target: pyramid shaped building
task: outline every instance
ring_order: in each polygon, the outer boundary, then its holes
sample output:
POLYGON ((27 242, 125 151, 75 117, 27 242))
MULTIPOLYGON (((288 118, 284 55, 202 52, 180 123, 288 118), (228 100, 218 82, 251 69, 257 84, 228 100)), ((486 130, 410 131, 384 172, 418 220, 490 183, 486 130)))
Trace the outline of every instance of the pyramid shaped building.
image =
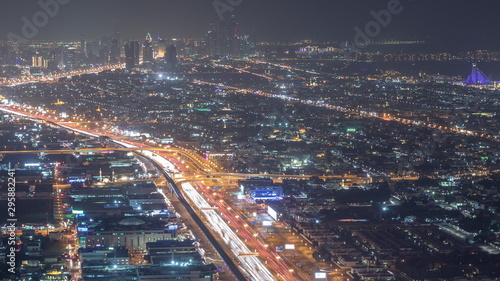
POLYGON ((472 84, 482 84, 480 85, 490 84, 491 82, 489 78, 478 68, 476 64, 473 64, 472 72, 471 73, 468 77, 468 78, 465 82, 465 83, 472 84))

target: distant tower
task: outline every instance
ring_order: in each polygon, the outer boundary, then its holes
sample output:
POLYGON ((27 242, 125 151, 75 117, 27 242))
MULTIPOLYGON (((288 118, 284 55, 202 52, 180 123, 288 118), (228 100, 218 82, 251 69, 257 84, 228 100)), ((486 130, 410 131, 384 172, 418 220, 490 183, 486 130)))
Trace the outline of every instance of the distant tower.
POLYGON ((32 67, 38 67, 40 68, 45 67, 46 69, 47 65, 47 60, 45 60, 42 56, 37 53, 35 56, 32 56, 32 67))
POLYGON ((85 53, 86 50, 85 37, 82 35, 80 39, 80 51, 81 53, 85 53))
POLYGON ((110 63, 114 64, 119 63, 120 59, 120 49, 119 42, 118 38, 113 38, 111 42, 110 59, 110 63))
POLYGON ((83 63, 87 62, 88 54, 87 55, 86 42, 84 36, 82 35, 80 39, 80 59, 83 63))
POLYGON ((236 55, 239 51, 239 25, 234 14, 230 18, 226 18, 221 24, 221 29, 222 31, 219 37, 221 46, 222 52, 227 55, 236 55))
POLYGON ((210 29, 207 34, 208 50, 208 55, 211 57, 213 57, 220 54, 220 53, 217 46, 217 33, 214 22, 211 22, 210 25, 210 29))
POLYGON ((146 37, 146 39, 143 45, 143 62, 153 62, 154 58, 153 50, 152 37, 150 33, 148 33, 146 37))
POLYGON ((177 48, 173 45, 172 45, 167 48, 165 57, 166 63, 168 68, 172 70, 176 68, 177 64, 177 48))
POLYGON ((125 50, 125 58, 126 68, 128 69, 132 69, 138 66, 139 65, 139 61, 140 51, 139 46, 140 46, 138 41, 129 41, 125 44, 124 48, 125 50))
POLYGON ((119 28, 119 24, 115 16, 113 19, 113 21, 114 37, 118 39, 119 40, 121 39, 120 34, 119 28))
MULTIPOLYGON (((114 39, 115 37, 118 41, 118 49, 119 51, 118 58, 121 58, 123 55, 123 49, 120 47, 123 45, 123 41, 121 37, 119 25, 119 23, 116 17, 113 18, 114 35, 114 39)), ((116 11, 113 12, 116 13, 116 11)))

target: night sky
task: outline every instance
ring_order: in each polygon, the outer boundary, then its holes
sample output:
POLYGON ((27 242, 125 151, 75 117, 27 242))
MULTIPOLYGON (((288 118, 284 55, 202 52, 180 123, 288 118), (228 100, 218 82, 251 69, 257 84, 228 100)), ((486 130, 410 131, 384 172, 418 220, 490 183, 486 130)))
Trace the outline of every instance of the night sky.
MULTIPOLYGON (((121 34, 124 39, 143 38, 147 32, 168 37, 201 37, 207 32, 210 21, 219 22, 212 0, 69 0, 69 4, 61 5, 61 11, 49 20, 48 24, 39 31, 34 39, 77 39, 82 35, 89 39, 113 34, 113 17, 118 20, 121 34)), ((241 4, 234 8, 234 13, 238 18, 241 32, 249 33, 254 29, 259 40, 289 40, 306 38, 335 41, 352 40, 355 33, 352 29, 357 26, 362 28, 373 19, 369 11, 387 9, 387 3, 392 0, 243 0, 241 4)), ((500 49, 500 18, 497 13, 500 8, 500 1, 491 0, 400 0, 404 11, 393 17, 388 27, 384 28, 377 38, 406 38, 414 36, 428 36, 434 45, 447 49, 458 49, 479 48, 500 49)), ((3 0, 0 18, 1 39, 6 39, 9 32, 21 33, 22 17, 32 18, 34 13, 41 10, 37 0, 3 0)), ((226 3, 230 0, 219 0, 226 3)))

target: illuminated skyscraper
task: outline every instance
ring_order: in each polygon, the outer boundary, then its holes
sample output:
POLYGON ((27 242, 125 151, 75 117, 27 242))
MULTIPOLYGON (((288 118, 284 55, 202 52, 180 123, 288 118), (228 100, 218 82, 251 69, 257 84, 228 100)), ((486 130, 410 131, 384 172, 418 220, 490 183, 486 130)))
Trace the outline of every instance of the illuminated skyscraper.
POLYGON ((234 14, 230 18, 226 18, 221 24, 221 30, 219 38, 220 47, 222 55, 234 55, 238 54, 239 50, 239 42, 238 44, 239 36, 239 25, 234 14))
POLYGON ((149 32, 146 37, 146 39, 143 45, 143 62, 153 62, 154 58, 152 39, 152 38, 149 32))
POLYGON ((236 22, 236 18, 234 15, 230 18, 230 22, 228 23, 227 30, 227 34, 229 41, 229 48, 230 54, 235 54, 239 52, 239 25, 237 21, 236 22))
POLYGON ((37 54, 37 55, 32 57, 32 67, 46 68, 48 65, 48 61, 41 56, 37 54))
POLYGON ((132 69, 138 66, 139 65, 140 47, 139 49, 140 46, 138 41, 129 41, 124 45, 125 51, 125 58, 126 68, 128 69, 132 69))
POLYGON ((214 57, 215 56, 220 55, 217 44, 217 33, 214 22, 211 22, 210 25, 210 29, 207 34, 208 50, 208 54, 210 57, 214 57))

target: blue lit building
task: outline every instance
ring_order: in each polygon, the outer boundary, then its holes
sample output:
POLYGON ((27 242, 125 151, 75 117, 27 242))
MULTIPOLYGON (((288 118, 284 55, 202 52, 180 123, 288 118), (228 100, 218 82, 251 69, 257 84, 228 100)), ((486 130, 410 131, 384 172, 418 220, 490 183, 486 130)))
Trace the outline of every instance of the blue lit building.
POLYGON ((279 200, 283 199, 283 187, 280 185, 272 185, 270 186, 259 186, 254 189, 254 190, 250 191, 250 194, 253 200, 279 200))
POLYGON ((239 180, 238 185, 240 186, 242 194, 248 194, 254 200, 279 200, 283 199, 283 185, 275 183, 271 179, 267 178, 259 178, 255 179, 239 180))
POLYGON ((253 200, 279 200, 283 199, 283 185, 275 183, 270 179, 264 178, 258 179, 250 179, 242 181, 239 181, 239 185, 241 189, 243 194, 249 194, 253 200))
POLYGON ((465 81, 464 82, 468 84, 477 84, 484 85, 492 83, 492 81, 478 68, 476 64, 473 64, 473 66, 471 74, 469 75, 467 80, 465 81))

